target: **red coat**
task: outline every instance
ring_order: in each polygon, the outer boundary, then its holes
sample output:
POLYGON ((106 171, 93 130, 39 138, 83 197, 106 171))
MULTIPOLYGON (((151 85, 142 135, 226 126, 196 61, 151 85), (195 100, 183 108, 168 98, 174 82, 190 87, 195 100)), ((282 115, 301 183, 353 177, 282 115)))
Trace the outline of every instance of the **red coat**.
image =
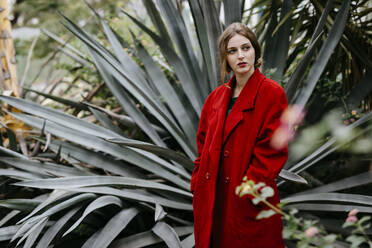
POLYGON ((287 99, 281 86, 274 81, 265 77, 257 68, 242 90, 229 115, 225 120, 227 108, 232 94, 233 78, 227 83, 216 88, 208 97, 203 107, 197 135, 198 157, 195 161, 195 167, 191 181, 191 190, 194 194, 193 202, 194 214, 195 248, 220 247, 243 248, 272 248, 283 247, 281 218, 278 214, 263 220, 256 220, 256 215, 263 209, 268 208, 261 204, 255 206, 247 196, 240 198, 235 193, 236 187, 241 184, 242 179, 245 175, 256 182, 264 182, 275 190, 275 195, 267 200, 276 205, 280 201, 275 181, 274 181, 287 159, 287 148, 280 150, 276 150, 270 146, 270 138, 280 123, 280 117, 283 111, 287 106, 287 99))

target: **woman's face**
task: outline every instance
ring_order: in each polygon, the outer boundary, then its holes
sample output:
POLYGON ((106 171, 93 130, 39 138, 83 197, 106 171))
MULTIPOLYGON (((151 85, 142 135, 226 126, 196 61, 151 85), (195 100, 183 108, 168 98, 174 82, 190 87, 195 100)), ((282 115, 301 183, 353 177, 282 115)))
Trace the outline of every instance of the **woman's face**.
POLYGON ((255 55, 255 51, 249 39, 241 35, 235 34, 229 41, 227 47, 227 61, 233 72, 238 76, 243 76, 246 74, 252 74, 254 71, 255 55))

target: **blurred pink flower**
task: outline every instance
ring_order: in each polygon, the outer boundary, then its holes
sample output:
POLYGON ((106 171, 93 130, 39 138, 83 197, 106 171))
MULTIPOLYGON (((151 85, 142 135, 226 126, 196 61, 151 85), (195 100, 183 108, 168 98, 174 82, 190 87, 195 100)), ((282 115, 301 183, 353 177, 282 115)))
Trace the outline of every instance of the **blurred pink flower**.
POLYGON ((281 122, 282 124, 291 125, 295 125, 301 123, 305 115, 305 113, 302 107, 298 105, 291 105, 287 107, 287 108, 283 113, 281 117, 281 122))
POLYGON ((317 227, 312 227, 308 228, 305 232, 306 237, 310 238, 316 235, 316 233, 317 235, 319 231, 317 227))
POLYGON ((294 136, 294 130, 287 126, 282 125, 277 129, 276 129, 272 137, 271 136, 270 144, 272 147, 279 150, 285 147, 294 136))
POLYGON ((352 115, 356 115, 357 113, 357 111, 356 110, 352 110, 351 113, 352 115))
POLYGON ((297 130, 298 126, 302 121, 305 115, 303 108, 298 105, 289 105, 286 110, 284 110, 280 118, 281 124, 275 131, 271 139, 270 143, 272 147, 279 150, 282 149, 287 146, 289 142, 293 139, 295 135, 295 131, 297 130))
POLYGON ((358 209, 355 209, 351 210, 348 214, 348 216, 356 216, 359 212, 359 210, 358 209))
POLYGON ((353 223, 357 221, 359 219, 354 215, 350 215, 352 216, 348 216, 348 219, 347 217, 346 222, 353 223))

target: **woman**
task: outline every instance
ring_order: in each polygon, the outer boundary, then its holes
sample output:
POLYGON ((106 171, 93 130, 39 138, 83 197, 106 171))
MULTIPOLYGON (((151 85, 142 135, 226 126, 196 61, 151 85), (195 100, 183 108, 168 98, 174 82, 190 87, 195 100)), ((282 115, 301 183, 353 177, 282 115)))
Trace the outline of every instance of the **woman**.
POLYGON ((276 194, 267 200, 276 205, 280 201, 275 179, 287 159, 287 149, 276 150, 270 146, 270 140, 273 133, 280 124, 280 117, 283 111, 287 106, 287 99, 281 86, 272 80, 265 77, 258 68, 261 64, 261 50, 255 35, 248 27, 240 23, 233 23, 224 31, 219 40, 219 52, 221 63, 222 80, 230 71, 234 74, 229 82, 218 87, 209 95, 203 107, 197 135, 198 157, 195 161, 195 167, 191 182, 191 190, 194 194, 193 202, 194 210, 195 248, 217 247, 246 248, 272 248, 283 247, 281 216, 277 215, 261 220, 256 219, 257 214, 268 207, 262 204, 254 205, 249 196, 240 197, 235 194, 236 187, 240 185, 244 176, 256 183, 263 182, 272 187, 276 194))

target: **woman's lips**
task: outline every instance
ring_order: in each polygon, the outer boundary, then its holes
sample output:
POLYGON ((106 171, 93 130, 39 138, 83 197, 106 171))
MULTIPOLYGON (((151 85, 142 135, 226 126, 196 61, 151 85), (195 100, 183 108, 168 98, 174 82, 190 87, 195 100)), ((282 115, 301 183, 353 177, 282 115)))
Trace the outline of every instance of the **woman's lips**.
POLYGON ((237 66, 242 67, 244 67, 248 64, 246 62, 242 62, 237 64, 239 65, 237 66))

